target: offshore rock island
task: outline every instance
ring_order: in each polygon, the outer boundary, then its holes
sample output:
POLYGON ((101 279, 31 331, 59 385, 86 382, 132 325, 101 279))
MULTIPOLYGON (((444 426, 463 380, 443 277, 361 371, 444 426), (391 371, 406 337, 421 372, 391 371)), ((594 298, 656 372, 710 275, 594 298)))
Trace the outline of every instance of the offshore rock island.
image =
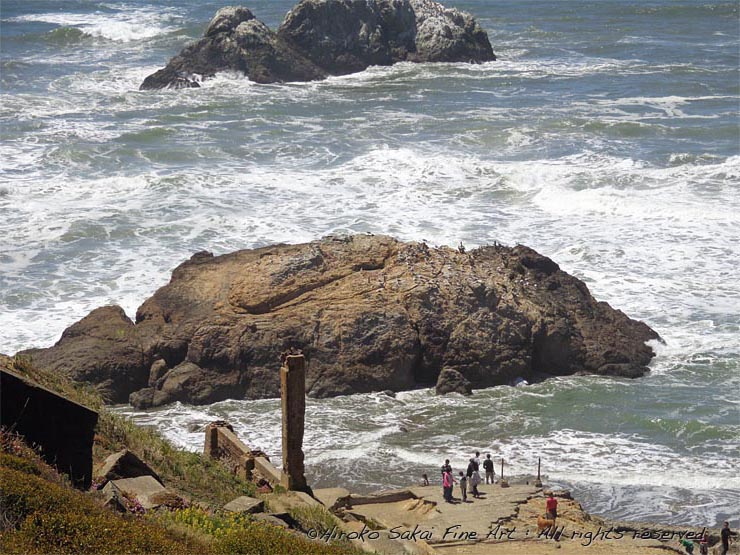
POLYGON ((360 235, 345 237, 330 237, 304 244, 271 246, 217 256, 201 251, 174 270, 170 282, 140 306, 133 323, 119 306, 100 307, 67 329, 55 346, 18 353, 31 356, 35 364, 96 386, 110 403, 128 402, 141 409, 176 402, 205 404, 227 399, 278 397, 280 392, 279 367, 280 353, 293 348, 301 349, 307 357, 306 391, 310 396, 323 397, 384 390, 399 391, 436 384, 439 393, 508 384, 519 377, 532 382, 555 375, 583 373, 630 377, 643 376, 654 353, 645 342, 660 338, 650 327, 594 299, 582 281, 562 271, 555 262, 526 247, 487 246, 472 250, 428 247, 425 243, 403 242, 387 236, 360 235))
POLYGON ((226 7, 219 10, 208 25, 203 38, 187 46, 162 69, 147 77, 141 85, 141 90, 199 87, 199 79, 211 77, 222 71, 238 71, 257 83, 320 80, 332 75, 342 75, 361 71, 372 65, 388 66, 398 62, 484 62, 496 59, 486 33, 472 16, 430 0, 302 0, 289 11, 277 31, 272 31, 245 7, 226 7))

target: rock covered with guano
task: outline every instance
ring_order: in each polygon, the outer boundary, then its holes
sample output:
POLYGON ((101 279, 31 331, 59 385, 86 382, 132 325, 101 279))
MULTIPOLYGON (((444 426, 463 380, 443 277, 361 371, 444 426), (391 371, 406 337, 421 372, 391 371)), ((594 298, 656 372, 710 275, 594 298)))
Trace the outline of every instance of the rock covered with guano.
POLYGON ((291 348, 301 349, 307 358, 306 393, 319 397, 437 385, 438 391, 460 391, 510 383, 519 377, 531 382, 545 377, 585 373, 631 377, 643 376, 654 353, 645 342, 659 337, 652 329, 591 296, 584 282, 560 270, 556 263, 527 247, 488 246, 468 251, 401 241, 385 236, 358 235, 347 237, 329 237, 306 244, 273 246, 216 256, 206 252, 198 253, 175 269, 169 282, 138 308, 135 325, 117 307, 98 309, 66 331, 56 346, 27 352, 36 362, 97 386, 116 403, 127 399, 140 408, 179 401, 200 404, 228 399, 279 397, 280 354, 291 348))

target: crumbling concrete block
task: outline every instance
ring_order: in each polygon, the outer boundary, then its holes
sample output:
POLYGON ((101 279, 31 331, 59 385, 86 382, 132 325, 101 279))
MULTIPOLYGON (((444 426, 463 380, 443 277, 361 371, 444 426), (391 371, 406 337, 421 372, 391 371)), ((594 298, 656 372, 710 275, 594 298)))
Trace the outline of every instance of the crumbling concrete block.
POLYGON ((223 510, 236 513, 259 513, 264 511, 264 501, 247 496, 240 496, 231 501, 225 505, 224 504, 223 510))
POLYGON ((156 501, 152 499, 157 494, 168 491, 161 483, 151 476, 140 476, 140 477, 115 480, 110 481, 103 490, 105 493, 108 488, 114 488, 119 492, 122 497, 126 495, 135 497, 144 509, 149 510, 155 508, 160 505, 156 501))
POLYGON ((96 478, 100 478, 108 480, 114 480, 128 478, 135 478, 141 476, 151 476, 161 483, 162 481, 156 472, 131 451, 125 449, 107 457, 101 466, 96 470, 95 474, 96 478))

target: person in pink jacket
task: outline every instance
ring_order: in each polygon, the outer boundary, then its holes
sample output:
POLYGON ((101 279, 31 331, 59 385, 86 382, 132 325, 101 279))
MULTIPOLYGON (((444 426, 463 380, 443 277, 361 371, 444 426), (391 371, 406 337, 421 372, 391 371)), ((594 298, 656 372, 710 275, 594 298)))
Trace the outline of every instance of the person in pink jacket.
POLYGON ((443 496, 446 502, 452 503, 452 496, 453 484, 456 483, 452 475, 451 471, 445 470, 442 475, 443 483, 443 496))

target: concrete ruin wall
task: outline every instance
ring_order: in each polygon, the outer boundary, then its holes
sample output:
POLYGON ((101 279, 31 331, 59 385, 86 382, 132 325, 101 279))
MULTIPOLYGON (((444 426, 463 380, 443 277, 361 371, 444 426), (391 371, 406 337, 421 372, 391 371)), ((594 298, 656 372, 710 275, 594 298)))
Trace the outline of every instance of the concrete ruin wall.
POLYGON ((56 468, 60 472, 68 475, 72 483, 79 488, 88 489, 91 483, 93 467, 92 454, 94 435, 98 417, 98 413, 39 385, 32 381, 8 369, 0 368, 0 423, 10 431, 20 434, 29 445, 40 447, 45 461, 56 468))
POLYGON ((309 491, 305 476, 304 455, 302 448, 305 420, 305 357, 301 354, 287 354, 280 369, 282 418, 282 472, 276 469, 265 454, 259 451, 252 450, 237 437, 231 425, 224 421, 215 421, 206 427, 204 451, 205 456, 222 462, 235 474, 247 480, 253 480, 256 474, 267 481, 273 486, 279 484, 289 490, 309 491))
POLYGON ((204 456, 220 461, 235 474, 244 479, 251 480, 254 467, 254 456, 251 449, 240 440, 233 431, 233 427, 224 421, 217 421, 207 425, 205 436, 204 456))

